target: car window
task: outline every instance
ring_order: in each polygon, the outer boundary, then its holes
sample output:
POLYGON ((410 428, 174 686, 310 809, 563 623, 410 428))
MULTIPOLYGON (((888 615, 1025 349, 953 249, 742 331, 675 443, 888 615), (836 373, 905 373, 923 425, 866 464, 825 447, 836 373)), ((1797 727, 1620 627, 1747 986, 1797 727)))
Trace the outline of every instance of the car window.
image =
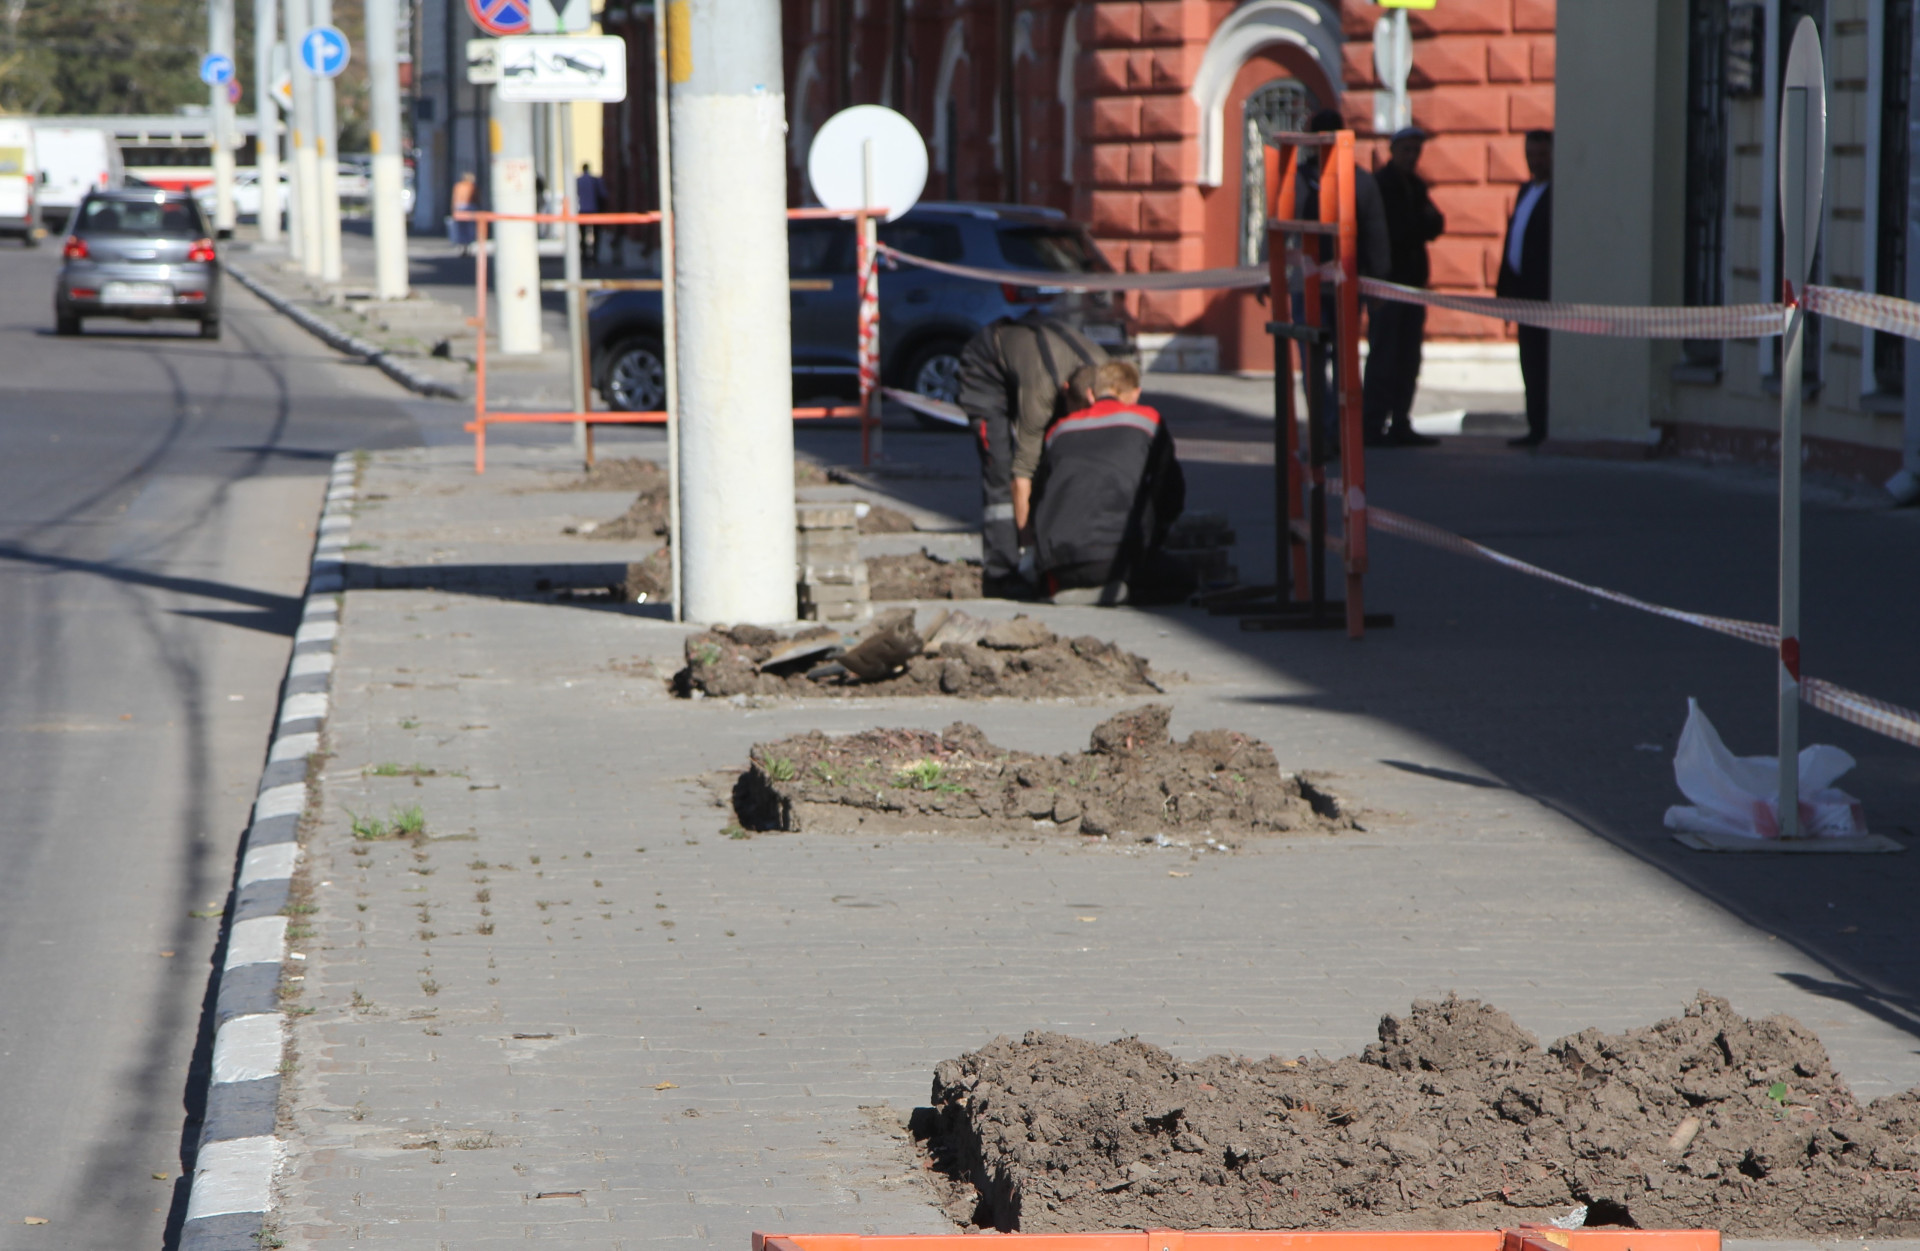
POLYGON ((1034 226, 1007 226, 998 231, 1001 250, 1006 261, 1015 267, 1073 273, 1106 272, 1110 267, 1090 238, 1081 231, 1068 227, 1034 226))
POLYGON ((963 251, 960 230, 956 224, 942 222, 904 221, 882 223, 877 230, 881 242, 908 254, 944 262, 957 262, 962 259, 963 251))
POLYGON ((855 268, 855 239, 853 223, 837 220, 794 221, 789 228, 790 274, 797 277, 813 277, 852 274, 855 268))
POLYGON ((123 235, 150 238, 199 238, 206 234, 198 215, 190 203, 182 201, 126 201, 106 199, 88 200, 75 233, 81 236, 123 235))

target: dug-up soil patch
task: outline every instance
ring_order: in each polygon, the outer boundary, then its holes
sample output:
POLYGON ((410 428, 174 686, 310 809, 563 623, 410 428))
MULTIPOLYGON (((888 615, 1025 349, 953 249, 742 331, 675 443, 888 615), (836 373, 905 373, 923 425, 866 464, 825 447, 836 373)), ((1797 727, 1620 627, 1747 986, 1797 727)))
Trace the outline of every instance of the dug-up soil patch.
POLYGON ((1047 1032, 1006 1039, 940 1064, 916 1129, 950 1191, 949 1212, 973 1226, 1038 1232, 1130 1227, 1372 1228, 1495 1227, 1552 1219, 1653 1228, 1718 1228, 1739 1237, 1911 1237, 1920 1233, 1920 1091, 1856 1103, 1815 1036, 1787 1016, 1749 1020, 1703 990, 1682 1015, 1615 1036, 1591 1028, 1543 1047, 1502 1012, 1472 999, 1415 1003, 1409 1014, 1382 1018, 1378 1042, 1356 1057, 1244 1060, 1217 1056, 1187 1063, 1134 1038, 1102 1045, 1047 1032))
POLYGON ((824 625, 789 634, 751 625, 717 628, 690 636, 684 644, 685 666, 673 677, 672 690, 683 697, 788 696, 948 696, 962 698, 1073 698, 1151 694, 1164 689, 1145 658, 1091 636, 1064 638, 1024 615, 996 623, 956 611, 935 611, 922 623, 913 609, 901 608, 880 615, 855 635, 824 625))
POLYGON ((1048 756, 999 748, 974 726, 958 722, 941 732, 885 728, 836 738, 817 731, 755 746, 732 796, 738 820, 748 830, 878 832, 903 831, 947 832, 1046 822, 1069 833, 1160 841, 1173 834, 1215 838, 1352 828, 1337 799, 1305 778, 1281 772, 1269 746, 1232 730, 1199 731, 1178 744, 1168 734, 1170 710, 1165 705, 1149 705, 1120 714, 1094 728, 1088 751, 1048 756))
POLYGON ((866 561, 871 598, 876 601, 930 600, 969 600, 982 598, 982 565, 972 560, 944 560, 923 549, 916 553, 869 557, 866 561))
POLYGON ((591 539, 622 541, 666 535, 669 529, 668 508, 670 490, 667 469, 656 461, 636 458, 599 461, 586 475, 561 489, 574 490, 637 490, 638 496, 621 516, 604 521, 590 521, 566 528, 563 533, 591 539))

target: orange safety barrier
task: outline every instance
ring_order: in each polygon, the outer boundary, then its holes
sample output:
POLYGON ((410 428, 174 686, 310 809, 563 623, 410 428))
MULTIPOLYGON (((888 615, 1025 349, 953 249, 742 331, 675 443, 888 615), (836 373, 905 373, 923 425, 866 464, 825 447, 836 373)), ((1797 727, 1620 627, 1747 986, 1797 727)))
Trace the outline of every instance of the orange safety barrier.
POLYGON ((1072 1234, 979 1233, 926 1235, 786 1234, 754 1233, 752 1251, 977 1251, 984 1245, 1000 1251, 1721 1251, 1721 1234, 1714 1230, 1645 1231, 1629 1229, 1561 1229, 1549 1226, 1524 1225, 1514 1229, 1451 1231, 1202 1231, 1141 1230, 1072 1234))
MULTIPOLYGON (((665 424, 667 412, 626 412, 593 410, 590 372, 586 392, 590 409, 583 412, 497 412, 487 410, 487 246, 489 224, 498 221, 600 225, 659 224, 662 215, 658 211, 569 214, 507 214, 464 209, 453 214, 455 220, 476 222, 476 316, 469 321, 477 330, 475 412, 464 428, 475 435, 475 473, 485 473, 486 427, 496 424, 583 424, 586 432, 586 464, 594 462, 594 426, 665 424)), ((788 219, 855 219, 860 267, 856 277, 862 295, 857 347, 861 395, 858 405, 797 406, 791 411, 795 419, 858 418, 861 423, 863 464, 869 461, 872 434, 878 423, 877 349, 878 329, 874 250, 870 245, 870 220, 886 215, 887 209, 843 211, 820 209, 788 209, 788 219)), ((582 343, 582 358, 574 367, 591 371, 590 348, 582 343)), ((797 280, 792 285, 813 289, 819 285, 815 280, 797 280)))

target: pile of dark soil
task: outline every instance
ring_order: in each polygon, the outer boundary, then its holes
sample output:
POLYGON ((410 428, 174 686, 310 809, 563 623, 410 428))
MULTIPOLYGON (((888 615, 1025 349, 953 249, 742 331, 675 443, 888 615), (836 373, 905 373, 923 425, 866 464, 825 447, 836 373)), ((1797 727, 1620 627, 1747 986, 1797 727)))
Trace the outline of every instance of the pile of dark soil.
POLYGON ((855 637, 825 625, 788 635, 756 626, 719 627, 689 637, 685 644, 686 666, 674 677, 673 688, 678 695, 729 698, 737 695, 952 696, 963 698, 1073 698, 1156 693, 1162 689, 1144 658, 1091 636, 1068 639, 1055 635, 1040 622, 1021 615, 1000 623, 944 611, 918 627, 913 609, 897 609, 879 616, 855 637))
POLYGON ((663 603, 671 600, 671 556, 668 548, 663 545, 642 561, 628 563, 624 580, 619 589, 620 597, 625 603, 663 603))
POLYGON ((867 558, 871 599, 877 601, 978 599, 982 597, 981 563, 970 560, 946 561, 922 549, 919 553, 908 555, 886 555, 867 558))
POLYGON ((1815 1036, 1787 1016, 1748 1020, 1703 990, 1683 1015, 1616 1036, 1589 1029, 1542 1048, 1502 1012, 1477 1001, 1416 1002, 1408 1015, 1382 1018, 1379 1043, 1350 1058, 1247 1061, 1215 1056, 1189 1064, 1134 1038, 1101 1045, 1046 1032, 1000 1040, 938 1066, 919 1132, 940 1171, 954 1183, 949 1210, 960 1220, 991 1228, 1040 1232, 1127 1227, 1357 1228, 1498 1227, 1583 1213, 1585 1224, 1717 1229, 1744 1237, 1910 1237, 1920 1233, 1920 1091, 1856 1104, 1815 1036))
POLYGON ((1305 779, 1281 772, 1269 746, 1231 730, 1200 731, 1178 744, 1168 734, 1169 708, 1150 705, 1115 716, 1094 729, 1089 750, 1046 756, 998 748, 974 726, 958 722, 942 732, 901 729, 867 731, 835 739, 817 731, 753 747, 749 767, 734 788, 734 805, 741 824, 751 830, 946 830, 1046 820, 1071 832, 1095 836, 1132 836, 1148 842, 1163 834, 1239 835, 1352 828, 1336 799, 1305 779))
POLYGON ((582 475, 557 489, 579 491, 646 490, 658 483, 663 485, 666 480, 665 467, 659 462, 644 458, 600 458, 582 475))
POLYGON ((859 516, 857 523, 858 532, 864 534, 903 533, 912 532, 917 528, 912 518, 902 511, 883 505, 869 504, 866 512, 859 516))
POLYGON ((622 516, 601 522, 588 522, 566 529, 566 533, 597 540, 628 540, 666 535, 669 528, 667 512, 669 493, 668 475, 665 466, 650 460, 629 458, 598 461, 590 472, 565 489, 588 490, 634 489, 640 493, 622 516))

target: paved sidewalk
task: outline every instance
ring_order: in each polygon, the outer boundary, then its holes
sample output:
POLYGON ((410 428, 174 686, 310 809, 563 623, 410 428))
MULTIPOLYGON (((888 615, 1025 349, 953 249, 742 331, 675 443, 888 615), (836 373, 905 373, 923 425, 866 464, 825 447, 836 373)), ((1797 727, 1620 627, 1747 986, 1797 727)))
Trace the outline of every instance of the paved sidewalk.
MULTIPOLYGON (((702 780, 743 763, 750 744, 800 730, 976 722, 998 743, 1033 750, 1075 749, 1118 704, 917 701, 675 702, 664 693, 686 631, 647 608, 558 601, 538 583, 593 585, 647 547, 562 537, 563 525, 617 515, 628 496, 551 489, 571 477, 563 450, 503 446, 476 480, 462 447, 378 453, 365 470, 337 667, 323 810, 306 843, 312 914, 294 931, 301 954, 279 1231, 290 1247, 466 1248, 545 1241, 580 1247, 745 1246, 751 1230, 930 1232, 948 1229, 906 1148, 901 1123, 926 1097, 934 1064, 1000 1034, 1044 1027, 1102 1039, 1133 1033, 1183 1054, 1349 1052, 1370 1040, 1379 1014, 1449 990, 1490 999, 1540 1035, 1642 1024, 1676 1011, 1703 985, 1750 1014, 1789 1011, 1817 1030, 1858 1092, 1869 1096, 1920 1084, 1915 1035, 1790 928, 1753 926, 1667 860, 1664 839, 1567 790, 1489 721, 1511 704, 1554 700, 1577 729, 1583 715, 1532 658, 1486 712, 1444 702, 1456 674, 1408 668, 1412 656, 1451 656, 1485 672, 1485 613, 1535 625, 1540 592, 1491 572, 1382 548, 1382 591, 1404 626, 1356 647, 1333 637, 1249 636, 1187 610, 1030 609, 1059 631, 1109 637, 1192 679, 1172 689, 1176 733, 1227 725, 1267 739, 1286 767, 1324 769, 1366 812, 1367 833, 1258 842, 1233 855, 1063 842, 1028 829, 982 838, 724 837, 729 818, 702 780), (356 842, 349 822, 419 804, 428 825, 424 841, 356 842), (1481 597, 1465 608, 1430 603, 1434 581, 1481 597), (372 776, 380 764, 426 767, 431 777, 372 776)), ((1610 743, 1591 780, 1658 818, 1665 760, 1610 743)), ((1223 457, 1189 466, 1201 491, 1241 512, 1244 568, 1260 560, 1251 467, 1223 457)), ((964 524, 964 479, 873 479, 964 524)), ((1450 460, 1382 459, 1375 480, 1418 498, 1418 478, 1478 464, 1469 450, 1450 460)), ((1852 872, 1907 882, 1904 856, 1852 861, 1852 872)), ((956 441, 903 436, 895 454, 931 456, 956 441)), ((1566 470, 1603 494, 1618 466, 1566 470)), ((1545 490, 1563 467, 1519 459, 1545 490)), ((1577 641, 1589 610, 1577 604, 1560 637, 1577 641)), ((1227 424, 1209 434, 1257 442, 1258 430, 1227 424)), ((1903 779, 1869 796, 1912 797, 1903 779)))

